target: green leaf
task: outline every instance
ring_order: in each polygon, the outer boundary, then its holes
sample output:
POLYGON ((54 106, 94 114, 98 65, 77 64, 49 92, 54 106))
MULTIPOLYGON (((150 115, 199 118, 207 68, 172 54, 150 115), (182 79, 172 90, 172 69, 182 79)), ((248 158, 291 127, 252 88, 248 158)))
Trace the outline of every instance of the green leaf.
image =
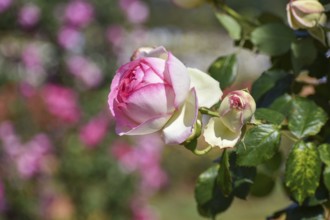
POLYGON ((235 19, 228 15, 224 13, 217 13, 216 16, 219 21, 228 32, 229 36, 233 39, 235 40, 239 40, 241 37, 242 29, 240 25, 235 19))
POLYGON ((233 195, 226 197, 223 195, 218 184, 216 180, 218 173, 219 169, 219 165, 214 165, 200 175, 197 181, 195 188, 195 201, 196 199, 199 214, 205 217, 214 217, 218 214, 226 210, 230 205, 233 199, 233 195))
POLYGON ((258 108, 255 113, 255 115, 254 115, 257 120, 265 121, 270 123, 279 125, 284 121, 285 117, 284 115, 276 111, 270 109, 264 108, 258 108))
POLYGON ((279 80, 285 77, 288 73, 284 71, 280 70, 269 70, 265 72, 253 83, 251 93, 255 100, 257 101, 268 91, 274 87, 278 80, 279 80))
POLYGON ((279 150, 271 159, 266 161, 263 165, 264 168, 268 171, 273 172, 279 170, 282 164, 283 158, 282 154, 279 150))
POLYGON ((295 38, 293 31, 288 27, 280 23, 270 23, 261 26, 255 29, 251 34, 251 41, 256 45, 259 50, 271 56, 277 56, 283 54, 289 50, 290 48, 291 43, 295 38))
POLYGON ((275 186, 275 179, 270 176, 266 174, 259 172, 256 176, 254 182, 254 183, 251 188, 251 194, 258 197, 262 197, 266 196, 271 193, 275 186))
POLYGON ((244 166, 256 166, 268 160, 274 156, 278 150, 280 142, 281 137, 280 132, 277 127, 277 126, 269 124, 263 124, 252 128, 248 130, 243 139, 239 144, 237 150, 237 164, 244 166))
POLYGON ((330 166, 330 144, 323 144, 318 147, 319 154, 322 161, 324 163, 328 166, 330 166))
POLYGON ((224 56, 220 57, 213 62, 209 68, 208 71, 212 77, 218 81, 219 81, 221 89, 223 90, 224 89, 231 85, 235 80, 237 76, 237 71, 238 69, 236 54, 230 54, 232 55, 224 56))
POLYGON ((325 185, 328 190, 330 190, 330 166, 326 166, 323 172, 323 180, 325 185))
POLYGON ((269 108, 276 111, 281 113, 286 116, 288 116, 291 110, 292 101, 292 97, 289 95, 288 94, 284 94, 284 95, 278 98, 273 102, 269 108))
POLYGON ((220 167, 217 179, 219 185, 222 192, 226 197, 229 196, 232 191, 232 179, 231 174, 229 168, 230 170, 229 158, 228 154, 229 154, 227 150, 224 150, 224 151, 221 158, 220 167))
POLYGON ((286 163, 285 180, 285 184, 293 197, 297 202, 301 205, 305 199, 309 197, 314 195, 319 183, 321 171, 321 161, 316 148, 313 143, 304 143, 303 141, 299 141, 294 145, 289 154, 288 159, 286 163))
POLYGON ((296 97, 292 103, 292 108, 289 117, 289 121, 288 126, 290 131, 298 138, 302 138, 313 135, 317 134, 320 130, 327 120, 327 115, 322 108, 317 105, 312 101, 305 98, 296 97))
POLYGON ((230 155, 230 169, 232 178, 233 186, 233 193, 235 197, 242 199, 246 199, 249 193, 252 184, 253 184, 255 176, 256 176, 256 167, 248 167, 238 166, 236 162, 237 158, 236 152, 232 152, 230 155))
POLYGON ((306 38, 304 39, 298 39, 293 42, 291 46, 291 59, 294 71, 298 73, 305 67, 313 63, 316 58, 317 54, 317 51, 311 38, 306 38))

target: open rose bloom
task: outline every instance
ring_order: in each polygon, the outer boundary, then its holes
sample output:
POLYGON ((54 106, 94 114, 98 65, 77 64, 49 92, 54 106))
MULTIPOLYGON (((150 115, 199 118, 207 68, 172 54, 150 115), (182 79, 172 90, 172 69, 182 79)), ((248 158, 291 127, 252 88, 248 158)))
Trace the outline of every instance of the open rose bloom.
POLYGON ((110 110, 116 121, 116 132, 120 135, 141 135, 148 134, 160 131, 166 143, 175 144, 183 143, 192 133, 197 119, 199 107, 205 107, 209 108, 218 102, 222 94, 218 82, 212 78, 207 74, 196 69, 188 68, 172 54, 161 47, 156 48, 142 48, 136 51, 132 57, 132 61, 125 64, 119 68, 114 77, 111 86, 111 90, 108 99, 110 110))

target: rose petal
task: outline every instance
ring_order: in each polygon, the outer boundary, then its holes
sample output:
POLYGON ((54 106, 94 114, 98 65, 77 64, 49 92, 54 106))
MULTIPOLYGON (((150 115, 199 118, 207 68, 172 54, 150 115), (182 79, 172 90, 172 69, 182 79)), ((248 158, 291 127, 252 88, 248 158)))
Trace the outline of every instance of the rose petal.
POLYGON ((170 86, 162 84, 151 84, 141 88, 135 91, 128 97, 127 96, 126 105, 122 109, 126 114, 130 116, 134 121, 138 123, 142 123, 154 117, 159 117, 165 115, 171 114, 174 110, 174 98, 175 96, 173 90, 170 86))
POLYGON ((175 100, 175 106, 178 107, 184 102, 189 92, 190 84, 190 77, 189 77, 187 69, 181 61, 180 61, 174 56, 170 53, 168 53, 168 60, 167 58, 164 74, 165 80, 171 85, 172 85, 175 95, 176 95, 175 100))
POLYGON ((191 87, 195 88, 198 100, 198 103, 199 107, 205 107, 209 108, 211 107, 219 101, 222 96, 222 92, 220 88, 219 82, 214 79, 209 75, 197 69, 193 68, 187 68, 190 76, 191 82, 191 87))
POLYGON ((118 123, 117 122, 116 132, 117 134, 122 135, 141 135, 150 134, 159 131, 166 123, 171 117, 171 115, 164 115, 164 116, 153 118, 129 130, 127 130, 118 123))
POLYGON ((203 134, 205 141, 209 144, 214 147, 217 146, 221 148, 230 148, 235 146, 240 137, 241 133, 241 131, 235 133, 230 130, 225 126, 220 118, 214 117, 209 120, 209 121, 207 125, 205 126, 203 134))
POLYGON ((185 141, 192 133, 193 127, 197 119, 198 111, 197 98, 195 90, 191 89, 185 102, 173 115, 171 119, 168 122, 163 129, 163 132, 165 143, 170 144, 179 144, 185 141))

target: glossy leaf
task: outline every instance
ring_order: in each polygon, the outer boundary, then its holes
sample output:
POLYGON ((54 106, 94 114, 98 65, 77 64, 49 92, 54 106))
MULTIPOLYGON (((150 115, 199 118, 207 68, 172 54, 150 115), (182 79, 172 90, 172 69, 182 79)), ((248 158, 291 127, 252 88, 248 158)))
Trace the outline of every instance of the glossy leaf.
POLYGON ((270 109, 264 108, 258 108, 255 113, 255 115, 254 115, 257 120, 259 120, 279 125, 284 121, 285 117, 284 115, 276 111, 270 109))
POLYGON ((286 94, 284 94, 284 95, 278 98, 273 102, 269 108, 279 112, 286 116, 288 116, 291 110, 292 102, 292 97, 290 95, 286 94))
POLYGON ((232 191, 232 179, 230 171, 229 157, 228 153, 229 154, 227 150, 224 150, 224 151, 221 158, 220 167, 217 179, 219 185, 222 192, 225 196, 229 196, 232 191))
POLYGON ((296 73, 298 73, 305 67, 313 63, 313 62, 316 58, 317 54, 317 51, 311 38, 306 38, 304 39, 298 39, 292 43, 291 48, 291 57, 293 68, 296 73))
POLYGON ((195 188, 195 197, 197 204, 199 214, 205 217, 214 217, 218 214, 226 210, 230 205, 233 199, 233 195, 226 197, 223 195, 218 184, 216 180, 218 173, 219 169, 219 165, 215 165, 210 168, 201 174, 198 179, 195 188))
POLYGON ((323 180, 325 185, 328 190, 330 190, 330 166, 326 166, 323 172, 323 180))
POLYGON ((239 40, 241 38, 242 30, 242 29, 240 25, 235 19, 228 15, 224 13, 220 13, 220 12, 216 14, 216 16, 219 21, 227 31, 230 37, 235 40, 239 40))
POLYGON ((236 54, 230 54, 232 55, 224 56, 220 57, 213 62, 209 68, 208 71, 212 77, 218 81, 219 81, 221 89, 223 90, 224 89, 231 85, 235 80, 237 76, 238 65, 237 62, 236 54))
POLYGON ((287 72, 280 70, 271 70, 264 72, 253 84, 251 93, 255 100, 257 101, 268 91, 274 87, 278 80, 279 80, 283 78, 287 75, 287 72))
POLYGON ((321 171, 321 161, 317 149, 313 143, 305 143, 301 141, 295 144, 289 154, 288 159, 286 163, 285 180, 285 184, 290 192, 293 198, 300 204, 308 197, 314 195, 319 183, 321 171))
POLYGON ((251 40, 256 46, 259 50, 271 56, 275 56, 283 54, 289 50, 290 48, 291 43, 294 39, 295 38, 294 34, 292 30, 286 26, 280 23, 270 23, 261 26, 255 29, 251 34, 251 40))
POLYGON ((257 173, 257 174, 255 178, 254 183, 251 188, 251 194, 258 197, 262 197, 266 196, 272 192, 275 186, 275 182, 274 178, 266 174, 262 173, 257 173))
POLYGON ((237 164, 244 166, 256 166, 268 160, 274 156, 278 150, 280 142, 281 137, 280 132, 275 125, 267 124, 263 124, 252 128, 248 130, 243 139, 239 144, 237 150, 237 164))
POLYGON ((255 176, 256 176, 256 167, 246 167, 237 165, 236 160, 237 160, 237 156, 235 152, 230 153, 230 169, 232 178, 233 186, 233 193, 235 197, 242 199, 246 199, 250 191, 251 185, 253 184, 255 176))
POLYGON ((330 144, 323 144, 318 147, 319 154, 322 161, 324 163, 328 166, 330 166, 330 144))
POLYGON ((291 132, 298 138, 302 138, 313 135, 317 134, 320 130, 327 120, 327 115, 322 108, 318 106, 312 101, 305 98, 300 98, 298 97, 293 100, 292 104, 292 108, 289 117, 289 123, 288 125, 291 132))

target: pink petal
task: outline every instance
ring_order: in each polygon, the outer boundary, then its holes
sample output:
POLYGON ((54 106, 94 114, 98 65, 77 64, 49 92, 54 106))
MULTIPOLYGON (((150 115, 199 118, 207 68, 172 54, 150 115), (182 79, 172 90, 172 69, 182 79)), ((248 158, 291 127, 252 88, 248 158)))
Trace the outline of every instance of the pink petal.
POLYGON ((175 95, 175 106, 178 107, 185 101, 189 92, 190 84, 190 77, 189 77, 187 69, 181 61, 180 61, 174 56, 170 53, 168 53, 168 58, 166 62, 166 65, 164 74, 165 80, 171 84, 173 88, 175 95))

